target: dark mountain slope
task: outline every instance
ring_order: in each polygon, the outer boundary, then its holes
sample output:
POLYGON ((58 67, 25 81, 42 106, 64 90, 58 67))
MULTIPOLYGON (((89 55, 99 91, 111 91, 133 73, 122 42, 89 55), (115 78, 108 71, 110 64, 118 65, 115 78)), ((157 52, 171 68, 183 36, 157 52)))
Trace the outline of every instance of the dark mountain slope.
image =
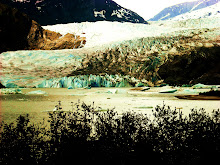
POLYGON ((204 8, 215 4, 219 2, 220 0, 197 0, 199 1, 187 2, 179 4, 166 8, 149 20, 150 21, 166 20, 177 16, 188 12, 204 8))
POLYGON ((36 0, 32 0, 20 2, 15 2, 15 0, 0 0, 4 3, 17 8, 21 11, 25 13, 42 25, 48 25, 66 23, 80 22, 84 22, 89 21, 89 22, 100 21, 104 20, 109 21, 129 22, 136 23, 148 23, 144 19, 134 12, 130 10, 124 8, 119 5, 111 0, 40 0, 42 1, 36 0))
POLYGON ((27 38, 28 35, 32 25, 32 21, 31 19, 27 17, 27 15, 22 13, 17 10, 6 5, 0 3, 0 23, 1 21, 0 28, 0 39, 1 37, 0 44, 0 52, 10 50, 20 50, 25 48, 28 47, 28 43, 27 38))
POLYGON ((11 51, 29 49, 40 49, 44 50, 57 49, 69 49, 81 47, 86 43, 85 38, 72 35, 74 34, 68 34, 61 38, 62 35, 58 33, 43 29, 37 22, 31 19, 25 14, 21 12, 16 9, 4 4, 0 4, 0 23, 1 21, 0 28, 0 53, 6 51, 11 51))

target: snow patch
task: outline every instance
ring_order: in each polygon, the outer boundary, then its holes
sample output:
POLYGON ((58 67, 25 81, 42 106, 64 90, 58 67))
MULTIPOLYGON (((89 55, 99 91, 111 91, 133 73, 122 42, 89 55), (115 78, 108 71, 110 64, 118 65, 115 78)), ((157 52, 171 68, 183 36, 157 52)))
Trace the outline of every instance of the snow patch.
MULTIPOLYGON (((170 16, 170 13, 166 13, 168 14, 163 17, 159 19, 162 20, 167 17, 170 16)), ((173 12, 173 9, 172 10, 173 12)))
POLYGON ((100 10, 102 11, 94 11, 94 16, 97 17, 101 17, 106 19, 105 15, 106 11, 104 10, 100 10))
POLYGON ((119 18, 123 18, 124 16, 127 20, 129 18, 125 15, 131 15, 128 11, 123 8, 122 8, 118 10, 113 10, 113 13, 110 15, 113 16, 115 15, 119 18))
POLYGON ((195 5, 189 12, 191 12, 197 7, 201 4, 205 2, 202 1, 201 2, 195 5))

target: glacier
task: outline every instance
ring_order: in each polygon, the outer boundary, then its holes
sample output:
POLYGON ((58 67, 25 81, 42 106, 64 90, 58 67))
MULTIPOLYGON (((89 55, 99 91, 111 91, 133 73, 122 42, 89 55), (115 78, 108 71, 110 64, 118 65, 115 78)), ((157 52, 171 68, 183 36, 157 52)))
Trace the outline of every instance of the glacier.
POLYGON ((197 47, 208 45, 211 47, 220 45, 215 37, 220 35, 219 26, 220 18, 215 17, 211 19, 209 18, 194 19, 179 21, 166 21, 150 22, 150 25, 101 21, 94 23, 85 22, 76 24, 74 23, 62 25, 47 26, 48 29, 64 33, 74 32, 83 34, 87 39, 87 44, 84 48, 76 49, 52 50, 36 50, 30 51, 26 50, 20 51, 12 51, 1 53, 1 61, 0 80, 3 85, 9 87, 24 87, 73 88, 83 88, 88 86, 97 87, 116 87, 135 86, 142 83, 147 84, 154 81, 153 77, 158 77, 152 69, 162 64, 162 62, 175 54, 193 51, 197 47), (125 78, 126 75, 130 75, 138 79, 134 80, 132 78, 125 78), (136 74, 136 70, 143 71, 136 74), (124 76, 116 76, 116 74, 120 74, 124 76), (105 66, 104 70, 101 66, 105 66), (150 63, 153 58, 154 60, 150 63), (104 75, 106 73, 109 75, 104 75))

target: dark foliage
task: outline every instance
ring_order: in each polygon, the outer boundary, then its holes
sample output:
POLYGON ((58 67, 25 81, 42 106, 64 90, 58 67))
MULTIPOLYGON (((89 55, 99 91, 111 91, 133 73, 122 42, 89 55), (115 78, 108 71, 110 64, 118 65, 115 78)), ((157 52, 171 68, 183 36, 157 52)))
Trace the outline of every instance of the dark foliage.
POLYGON ((179 110, 172 110, 168 107, 164 106, 155 108, 153 112, 153 118, 151 121, 146 115, 129 112, 119 115, 114 110, 110 110, 103 112, 98 108, 94 108, 94 105, 76 104, 76 108, 71 111, 63 112, 60 102, 58 106, 59 111, 49 113, 49 126, 47 127, 42 124, 35 125, 29 123, 29 116, 19 116, 16 124, 2 124, 0 138, 0 164, 16 164, 20 163, 27 164, 91 164, 135 164, 153 162, 156 164, 190 164, 212 163, 217 162, 218 158, 220 145, 220 110, 213 111, 212 115, 206 114, 204 109, 197 110, 193 109, 189 115, 185 117, 179 110))

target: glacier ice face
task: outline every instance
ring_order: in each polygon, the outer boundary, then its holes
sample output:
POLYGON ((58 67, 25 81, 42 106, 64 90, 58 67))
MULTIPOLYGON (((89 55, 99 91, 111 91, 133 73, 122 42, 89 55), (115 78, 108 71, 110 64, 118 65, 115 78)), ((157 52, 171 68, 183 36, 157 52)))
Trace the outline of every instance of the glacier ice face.
POLYGON ((136 82, 138 82, 139 84, 140 81, 134 78, 129 78, 129 76, 109 75, 106 74, 105 76, 95 75, 90 75, 92 74, 88 75, 82 75, 67 77, 59 78, 55 78, 47 80, 43 80, 43 81, 35 87, 40 88, 66 88, 73 89, 77 88, 94 87, 130 87, 136 82))

